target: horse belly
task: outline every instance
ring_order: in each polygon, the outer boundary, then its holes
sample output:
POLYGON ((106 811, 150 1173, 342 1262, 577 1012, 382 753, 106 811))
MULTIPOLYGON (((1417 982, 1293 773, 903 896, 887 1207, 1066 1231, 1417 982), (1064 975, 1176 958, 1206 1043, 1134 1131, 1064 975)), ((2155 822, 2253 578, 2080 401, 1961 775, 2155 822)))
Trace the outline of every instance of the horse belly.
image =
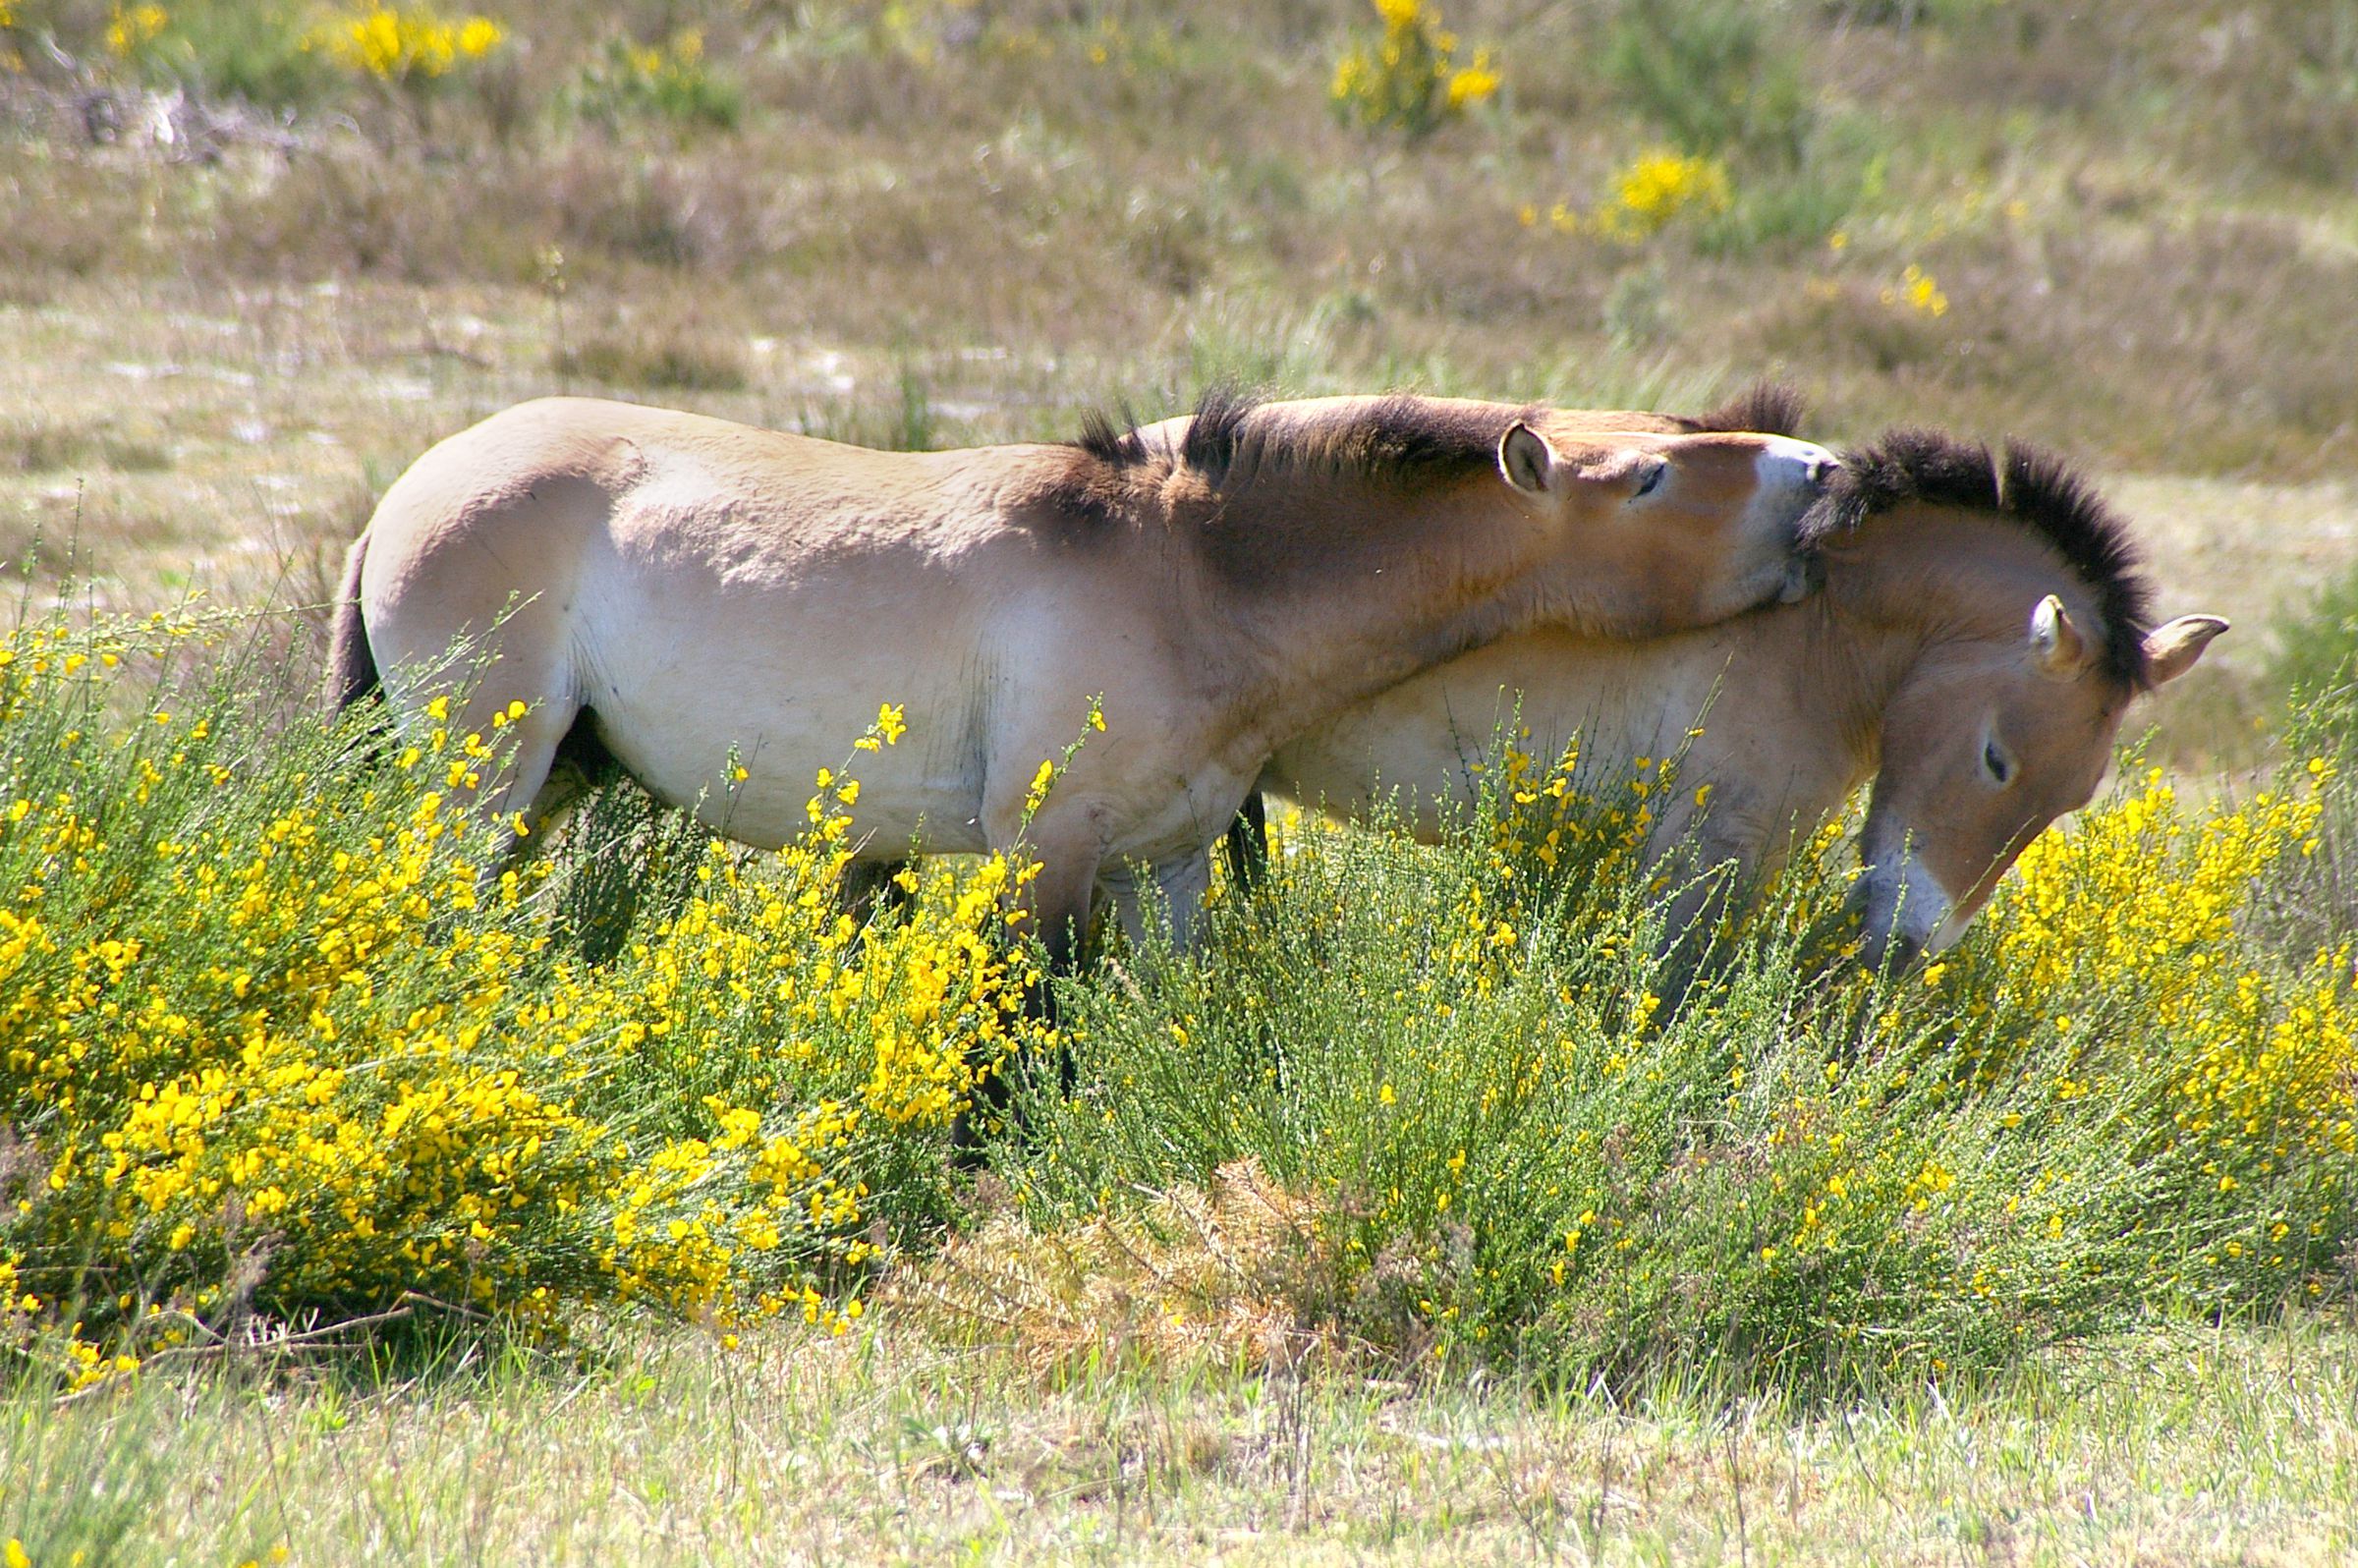
POLYGON ((1632 647, 1543 632, 1506 639, 1411 679, 1332 716, 1277 750, 1263 777, 1278 793, 1348 818, 1366 816, 1391 802, 1412 833, 1429 842, 1438 836, 1447 813, 1471 808, 1510 748, 1543 769, 1554 765, 1577 741, 1576 781, 1586 789, 1608 788, 1628 775, 1641 756, 1655 761, 1677 749, 1709 704, 1719 668, 1702 639, 1667 639, 1632 647))
POLYGON ((978 733, 990 683, 969 640, 872 618, 858 626, 800 593, 763 595, 753 614, 727 613, 743 606, 709 605, 685 637, 678 617, 658 618, 670 636, 612 617, 625 630, 585 650, 583 694, 602 742, 648 791, 674 805, 694 807, 703 820, 732 839, 771 849, 807 831, 821 770, 828 772, 830 804, 846 808, 868 857, 981 851, 982 763, 978 733), (895 744, 859 748, 886 703, 899 707, 907 730, 895 744), (857 780, 856 799, 846 806, 840 797, 857 780))

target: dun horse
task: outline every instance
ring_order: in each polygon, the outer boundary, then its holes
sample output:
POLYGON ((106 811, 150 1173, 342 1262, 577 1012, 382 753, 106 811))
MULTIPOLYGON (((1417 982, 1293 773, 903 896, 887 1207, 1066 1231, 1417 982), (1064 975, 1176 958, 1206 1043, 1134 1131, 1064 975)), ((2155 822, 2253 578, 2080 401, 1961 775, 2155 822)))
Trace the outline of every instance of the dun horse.
POLYGON ((799 832, 814 774, 838 760, 886 701, 904 705, 909 741, 863 761, 857 822, 870 858, 1003 848, 1022 834, 1042 867, 1026 897, 1052 960, 1063 962, 1101 874, 1123 898, 1127 867, 1148 866, 1177 912, 1193 912, 1217 839, 1278 743, 1328 713, 1490 639, 1543 623, 1628 637, 1710 623, 1799 589, 1810 557, 1801 525, 1833 463, 1822 447, 1756 434, 1597 433, 1544 409, 1401 397, 1260 405, 1215 392, 1190 417, 1121 433, 1100 420, 1078 443, 885 454, 647 408, 568 398, 523 404, 438 444, 391 485, 350 557, 334 638, 330 690, 347 704, 381 681, 402 716, 455 687, 451 732, 491 734, 491 715, 529 704, 477 796, 487 817, 534 822, 563 808, 581 772, 559 760, 604 753, 666 803, 694 806, 731 838, 769 847, 799 832), (1026 798, 1039 764, 1072 743, 1096 693, 1107 720, 1026 826, 1026 798), (433 674, 459 638, 477 639, 489 657, 471 686, 433 674), (745 776, 714 789, 733 756, 745 776))
MULTIPOLYGON (((1553 756, 1578 731, 1583 766, 1617 770, 1688 748, 1670 809, 1655 828, 1655 855, 1691 841, 1702 865, 1771 869, 1794 831, 1832 812, 1870 774, 1876 781, 1860 845, 1864 958, 1877 968, 1954 941, 2029 840, 2093 795, 2131 699, 2185 673, 2227 624, 2214 615, 2185 615, 2149 630, 2149 593, 2122 524, 2063 463, 2014 446, 1998 461, 1986 449, 1921 431, 1896 433, 1847 459, 1824 502, 1825 589, 1805 603, 1749 614, 1715 629, 1618 646, 1548 629, 1503 639, 1364 700, 1279 748, 1262 785, 1343 815, 1367 811, 1394 785, 1420 836, 1438 832, 1440 801, 1470 802, 1483 754, 1510 718, 1531 731, 1525 749, 1553 756)), ((1669 922, 1675 934, 1710 894, 1700 884, 1669 922)))

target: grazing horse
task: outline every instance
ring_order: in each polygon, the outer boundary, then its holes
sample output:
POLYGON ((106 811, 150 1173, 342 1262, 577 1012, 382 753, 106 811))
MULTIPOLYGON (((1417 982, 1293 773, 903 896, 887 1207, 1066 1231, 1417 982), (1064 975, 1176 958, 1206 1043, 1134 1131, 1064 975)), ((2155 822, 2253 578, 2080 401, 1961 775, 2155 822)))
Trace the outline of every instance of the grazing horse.
MULTIPOLYGON (((2063 462, 2012 445, 1999 460, 1987 449, 1925 431, 1898 431, 1846 459, 1821 504, 1825 588, 1807 602, 1757 611, 1713 628, 1637 644, 1614 644, 1548 628, 1503 638, 1330 716, 1276 750, 1261 786, 1345 816, 1373 811, 1392 787, 1420 838, 1439 833, 1444 802, 1471 803, 1487 752, 1509 723, 1529 731, 1520 749, 1554 756, 1578 734, 1582 767, 1626 771, 1637 757, 1684 755, 1678 781, 1648 846, 1655 858, 1691 843, 1701 865, 1760 873, 1777 866, 1793 832, 1831 812, 1870 775, 1876 781, 1859 848, 1864 869, 1851 897, 1863 920, 1863 958, 1876 968, 1953 942, 2023 848, 2052 821, 2092 798, 2131 699, 2185 673, 2228 623, 2195 614, 2149 627, 2150 594, 2123 524, 2063 462)), ((1669 913, 1673 941, 1707 908, 1714 890, 1699 882, 1669 913)))
POLYGON ((876 452, 633 405, 556 398, 512 408, 434 446, 389 488, 350 556, 333 638, 330 692, 347 705, 379 683, 409 722, 438 694, 451 695, 450 732, 491 734, 493 716, 528 703, 476 796, 486 815, 528 827, 566 806, 581 774, 558 759, 603 754, 654 794, 741 842, 773 847, 802 831, 812 783, 889 701, 904 706, 910 741, 862 761, 856 820, 865 860, 1029 845, 1041 868, 1024 897, 1053 963, 1066 964, 1098 877, 1144 864, 1185 917, 1199 902, 1208 857, 1275 744, 1337 709, 1490 639, 1543 623, 1628 637, 1710 623, 1804 588, 1812 559, 1802 526, 1834 464, 1824 448, 1770 434, 1598 432, 1545 409, 1398 396, 1265 404, 1215 391, 1191 416, 1122 432, 1100 419, 1077 442, 917 454, 876 452), (1027 823, 1038 769, 1072 744, 1098 693, 1109 734, 1092 737, 1027 823), (471 684, 437 672, 462 637, 488 655, 471 684), (735 759, 733 787, 707 792, 735 759))

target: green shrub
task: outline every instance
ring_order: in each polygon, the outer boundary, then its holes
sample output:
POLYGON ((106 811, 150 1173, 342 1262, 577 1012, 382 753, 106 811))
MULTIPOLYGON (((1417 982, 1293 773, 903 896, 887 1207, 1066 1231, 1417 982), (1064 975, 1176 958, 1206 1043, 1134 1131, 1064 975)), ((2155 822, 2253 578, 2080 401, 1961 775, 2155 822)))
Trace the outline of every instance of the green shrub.
MULTIPOLYGON (((2351 932, 2270 918, 2305 887, 2349 788, 2324 756, 2243 803, 2189 807, 2154 772, 2034 846, 1964 943, 1916 973, 1874 979, 1852 965, 1834 829, 1816 834, 1695 980, 1657 955, 1671 877, 1637 853, 1677 769, 1661 763, 1586 797, 1570 773, 1510 756, 1483 805, 1430 849, 1365 830, 1285 827, 1264 888, 1215 896, 1202 956, 1131 951, 1059 989, 1081 1081, 1069 1098, 1038 1076, 989 1157, 1015 1204, 985 1231, 998 1263, 1149 1248, 1153 1230, 1204 1222, 1188 1290, 1229 1270, 1263 1293, 1252 1321, 1313 1327, 1402 1362, 1439 1352, 1624 1386, 1698 1370, 1814 1390, 2014 1364, 2035 1348, 2155 1319, 2246 1317, 2351 1300, 2358 1230, 2358 1012, 2351 932)), ((857 800, 856 766, 815 780, 811 837, 774 857, 737 851, 625 799, 600 810, 636 838, 480 875, 492 840, 459 809, 498 736, 379 738, 301 716, 302 697, 213 622, 22 626, 0 656, 0 1343, 75 1383, 241 1326, 463 1309, 532 1334, 624 1308, 728 1322, 788 1310, 840 1325, 859 1315, 879 1247, 926 1249, 960 1212, 945 1129, 971 1092, 975 1058, 1045 1042, 1016 1016, 1027 970, 998 941, 996 901, 1027 873, 1005 859, 917 875, 911 902, 858 922, 833 907, 857 800)), ((851 756, 898 738, 891 709, 851 756)))
POLYGON ((2279 624, 2277 647, 2269 663, 2264 681, 2267 690, 2280 694, 2288 712, 2296 712, 2309 703, 2350 687, 2358 677, 2358 567, 2325 583, 2308 603, 2279 624))
POLYGON ((300 105, 314 101, 333 88, 326 63, 306 48, 305 10, 289 4, 201 3, 181 6, 169 12, 172 52, 167 58, 173 73, 202 96, 241 99, 265 107, 300 105))
POLYGON ((1662 4, 1630 0, 1611 28, 1602 56, 1604 74, 1624 100, 1656 123, 1687 152, 1697 154, 1743 153, 1749 157, 1791 165, 1799 162, 1816 121, 1808 82, 1792 52, 1771 41, 1776 35, 1760 8, 1734 0, 1683 0, 1662 4))
POLYGON ((281 1325, 421 1310, 472 1314, 530 1335, 566 1334, 581 1313, 632 1307, 723 1323, 790 1311, 838 1326, 859 1316, 861 1281, 887 1237, 945 1215, 948 1126, 1002 1044, 1032 1036, 996 928, 997 893, 1024 873, 1005 859, 915 878, 910 901, 862 925, 834 911, 861 754, 898 737, 894 709, 814 789, 809 836, 773 857, 659 834, 676 896, 651 898, 604 965, 568 954, 575 905, 546 859, 487 880, 480 868, 506 830, 485 829, 464 806, 498 739, 423 732, 398 741, 303 717, 298 694, 214 620, 36 624, 0 645, 0 1345, 85 1384, 159 1349, 211 1342, 254 1318, 281 1325))
POLYGON ((577 116, 611 127, 633 117, 649 117, 683 125, 729 129, 737 124, 743 109, 743 94, 734 83, 713 71, 706 60, 702 29, 687 28, 673 34, 665 43, 642 45, 626 37, 612 37, 583 68, 566 100, 577 116))
POLYGON ((2244 934, 2245 917, 2302 857, 2320 811, 2313 790, 2266 794, 2240 810, 2189 811, 2154 776, 2041 845, 1961 947, 1920 973, 1876 983, 1839 958, 1841 872, 1813 846, 1675 1017, 1658 1006, 1674 983, 1653 957, 1659 895, 1616 845, 1646 805, 1623 797, 1538 837, 1492 807, 1432 852, 1316 826, 1293 834, 1263 898, 1218 909, 1207 959, 1130 964, 1123 983, 1067 992, 1086 1084, 1070 1105, 1038 1104, 1042 1147, 1007 1170, 1043 1236, 1137 1210, 1137 1195, 1220 1187, 1248 1169, 1291 1196, 1290 1260, 1251 1259, 1304 1323, 1405 1357, 1431 1346, 1620 1384, 1711 1366, 1743 1377, 1821 1388, 2013 1362, 2031 1348, 2158 1316, 2263 1314, 2350 1291, 2339 1258, 2358 1236, 2352 1110, 2358 1024, 2348 948, 2280 954, 2244 934))
POLYGON ((1444 28, 1437 8, 1418 0, 1371 0, 1383 23, 1383 33, 1372 42, 1356 44, 1338 60, 1328 92, 1337 112, 1350 124, 1398 130, 1412 137, 1423 137, 1496 92, 1499 83, 1488 50, 1477 50, 1469 64, 1457 63, 1458 36, 1444 28))

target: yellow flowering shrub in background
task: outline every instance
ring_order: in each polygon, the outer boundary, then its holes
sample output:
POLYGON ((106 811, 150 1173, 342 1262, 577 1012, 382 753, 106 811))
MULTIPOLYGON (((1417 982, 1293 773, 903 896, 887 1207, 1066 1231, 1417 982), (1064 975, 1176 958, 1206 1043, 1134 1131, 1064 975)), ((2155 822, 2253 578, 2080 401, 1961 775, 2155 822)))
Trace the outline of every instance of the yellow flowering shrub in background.
POLYGON ((1606 238, 1634 245, 1654 236, 1674 220, 1687 215, 1713 215, 1727 211, 1732 201, 1731 187, 1726 165, 1715 157, 1698 154, 1686 157, 1665 149, 1645 153, 1615 177, 1611 198, 1599 205, 1589 220, 1593 230, 1606 238))
POLYGON ((1329 87, 1329 99, 1346 122, 1366 127, 1395 129, 1413 137, 1424 135, 1496 93, 1501 82, 1488 49, 1477 49, 1468 63, 1458 63, 1459 37, 1443 26, 1438 9, 1420 0, 1371 0, 1384 28, 1376 41, 1352 46, 1338 61, 1329 87))
POLYGON ((484 16, 447 17, 425 3, 390 7, 372 0, 365 8, 319 26, 307 41, 307 46, 322 50, 337 65, 354 74, 395 84, 419 84, 442 78, 460 66, 488 56, 506 40, 506 30, 497 23, 484 16))
MULTIPOLYGON (((913 1185, 943 1180, 943 1140, 983 1069, 1046 1036, 1021 1013, 1024 981, 996 931, 998 901, 1030 873, 1008 858, 910 876, 908 911, 859 924, 835 908, 857 788, 850 769, 821 776, 808 836, 770 857, 710 844, 686 898, 601 966, 571 956, 549 917, 549 861, 485 877, 466 794, 497 741, 435 732, 371 762, 343 735, 256 736, 233 696, 166 682, 140 700, 130 672, 174 628, 33 629, 0 650, 0 1262, 8 1292, 0 1343, 63 1331, 79 1377, 167 1345, 205 1341, 248 1317, 333 1320, 427 1300, 545 1333, 594 1305, 637 1303, 721 1324, 791 1311, 838 1327, 856 1314, 880 1193, 905 1215, 929 1202, 913 1185)), ((889 707, 854 756, 903 732, 889 707)))
POLYGON ((111 10, 105 39, 108 52, 119 59, 131 59, 152 43, 168 27, 170 19, 164 8, 153 4, 140 4, 127 8, 117 3, 111 10))

